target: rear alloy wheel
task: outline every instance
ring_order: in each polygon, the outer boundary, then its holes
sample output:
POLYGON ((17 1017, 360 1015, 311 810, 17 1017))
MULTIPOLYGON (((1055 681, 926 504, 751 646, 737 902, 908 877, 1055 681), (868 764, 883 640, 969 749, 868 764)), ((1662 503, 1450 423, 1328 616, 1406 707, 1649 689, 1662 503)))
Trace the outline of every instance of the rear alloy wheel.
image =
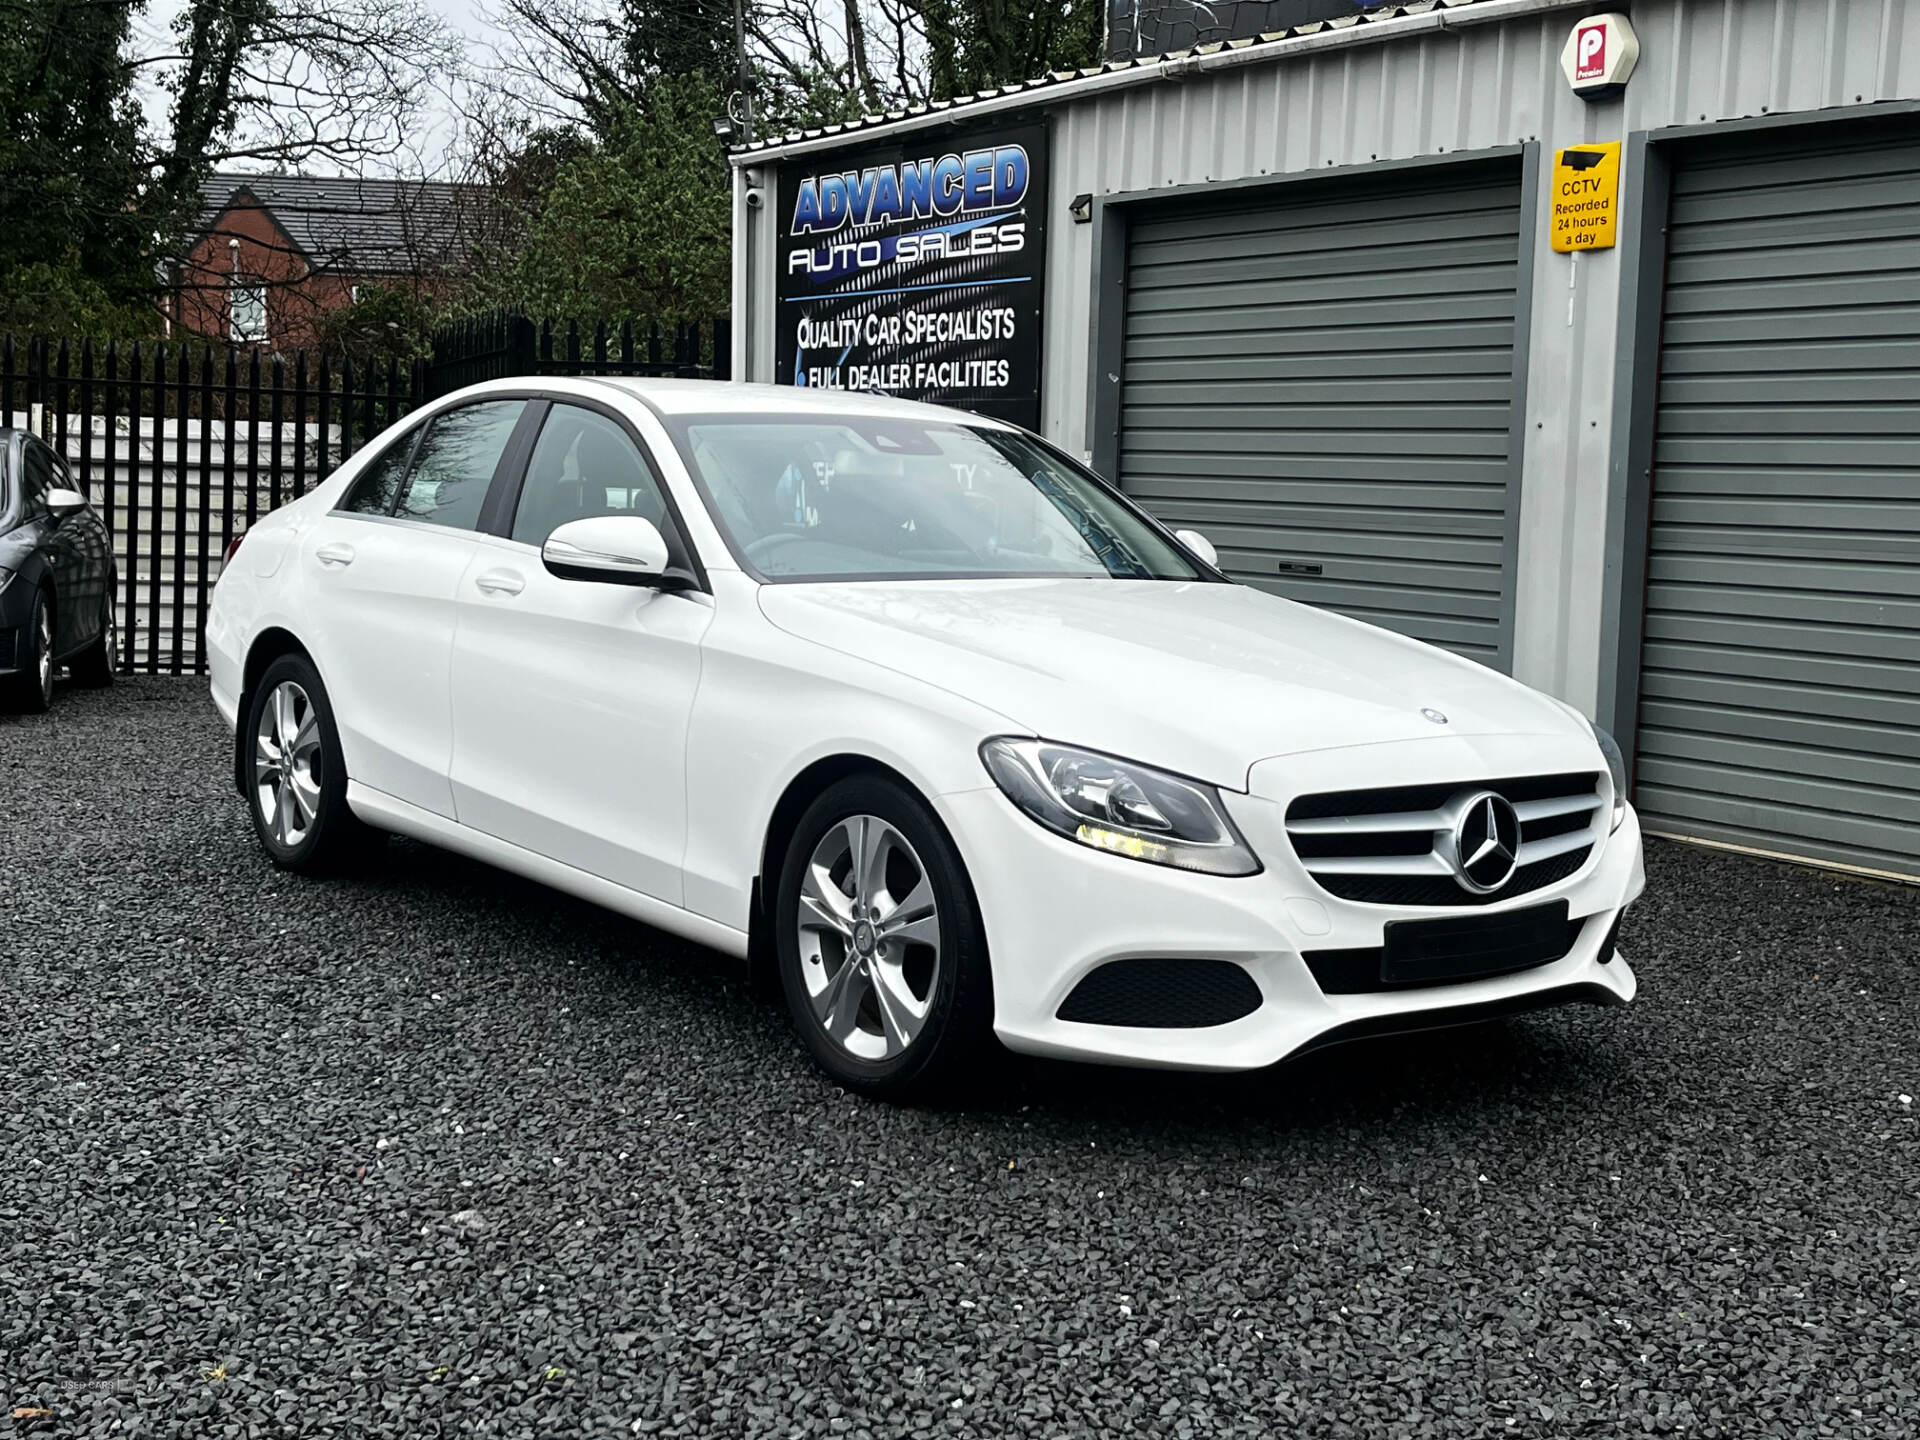
POLYGON ((950 840, 919 797, 880 777, 858 777, 835 786, 810 807, 793 836, 779 886, 778 940, 782 981, 796 1025, 821 1068, 851 1088, 889 1096, 928 1088, 954 1076, 963 1059, 975 1055, 990 1031, 991 1001, 985 944, 972 893, 950 840))
POLYGON ((322 804, 320 777, 324 774, 318 716, 306 691, 290 678, 277 684, 268 696, 256 726, 255 797, 263 822, 277 845, 290 851, 308 839, 322 804))
POLYGON ((355 850, 365 834, 347 807, 344 761, 326 692, 311 664, 302 656, 289 655, 271 663, 251 694, 244 734, 247 738, 247 792, 256 833, 276 866, 304 874, 331 869, 355 850))
POLYGON ((38 594, 26 628, 19 637, 18 671, 4 684, 6 708, 28 713, 44 713, 51 707, 54 669, 52 611, 44 594, 38 594))

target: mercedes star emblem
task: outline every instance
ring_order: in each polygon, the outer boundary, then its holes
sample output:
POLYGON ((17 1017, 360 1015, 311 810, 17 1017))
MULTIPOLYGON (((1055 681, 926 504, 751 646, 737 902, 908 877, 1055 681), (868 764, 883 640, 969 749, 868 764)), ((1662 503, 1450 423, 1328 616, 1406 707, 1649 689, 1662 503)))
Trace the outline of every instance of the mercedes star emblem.
POLYGON ((1492 894, 1509 882, 1516 868, 1520 839, 1520 821, 1512 804, 1496 793, 1483 790, 1457 803, 1457 817, 1452 834, 1452 854, 1448 857, 1457 883, 1472 894, 1492 894))

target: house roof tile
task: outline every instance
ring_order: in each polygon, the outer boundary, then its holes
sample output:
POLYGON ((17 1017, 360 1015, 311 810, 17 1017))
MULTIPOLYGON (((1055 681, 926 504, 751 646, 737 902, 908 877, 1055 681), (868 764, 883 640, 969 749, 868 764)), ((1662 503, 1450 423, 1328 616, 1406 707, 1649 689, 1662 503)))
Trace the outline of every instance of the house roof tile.
POLYGON ((477 231, 485 187, 457 183, 375 177, 322 177, 216 172, 203 184, 199 234, 218 233, 221 216, 249 195, 272 216, 314 270, 351 275, 409 274, 456 268, 466 260, 477 231))

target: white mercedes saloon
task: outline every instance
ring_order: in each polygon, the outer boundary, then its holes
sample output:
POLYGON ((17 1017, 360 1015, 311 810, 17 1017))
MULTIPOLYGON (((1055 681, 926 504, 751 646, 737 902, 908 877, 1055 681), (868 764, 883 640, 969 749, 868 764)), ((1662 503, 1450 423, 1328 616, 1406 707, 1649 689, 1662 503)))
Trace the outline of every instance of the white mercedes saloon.
POLYGON ((423 406, 231 546, 206 621, 213 699, 235 732, 234 777, 271 861, 297 873, 334 865, 376 832, 401 833, 522 874, 777 973, 800 1036, 824 1070, 854 1089, 898 1094, 962 1076, 987 1043, 1062 1058, 1219 1070, 1259 1067, 1336 1040, 1473 1021, 1573 1001, 1626 1004, 1637 983, 1615 946, 1622 913, 1644 888, 1640 835, 1615 744, 1573 709, 1464 658, 1228 579, 1200 534, 1172 533, 1074 460, 1021 429, 924 404, 760 385, 580 378, 490 382, 423 406))

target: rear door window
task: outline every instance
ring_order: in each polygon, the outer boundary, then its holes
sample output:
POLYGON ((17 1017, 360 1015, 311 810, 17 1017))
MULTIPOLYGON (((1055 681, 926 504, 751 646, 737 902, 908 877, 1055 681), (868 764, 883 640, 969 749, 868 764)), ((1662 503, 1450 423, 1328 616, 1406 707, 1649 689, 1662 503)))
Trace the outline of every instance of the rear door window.
POLYGON ((476 403, 446 412, 432 420, 419 445, 394 512, 397 517, 450 528, 475 530, 491 482, 527 402, 518 399, 476 403))

